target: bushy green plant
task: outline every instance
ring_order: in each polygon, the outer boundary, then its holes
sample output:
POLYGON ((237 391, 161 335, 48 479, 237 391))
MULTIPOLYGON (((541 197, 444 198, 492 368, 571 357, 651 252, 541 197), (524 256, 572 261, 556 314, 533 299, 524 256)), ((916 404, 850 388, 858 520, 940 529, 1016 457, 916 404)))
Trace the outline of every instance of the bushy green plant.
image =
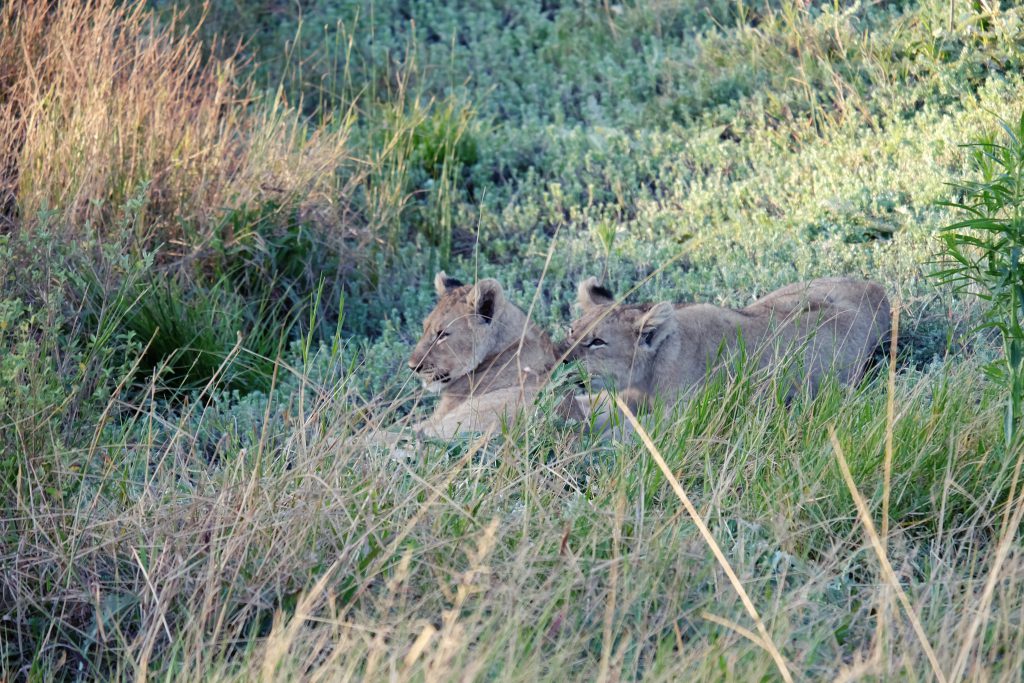
POLYGON ((989 366, 989 374, 1008 389, 1004 429, 1007 448, 1014 446, 1021 437, 1024 403, 1024 266, 1021 260, 1024 247, 1024 113, 1017 123, 1002 122, 1003 140, 984 139, 969 145, 975 173, 981 176, 979 180, 961 181, 954 186, 960 195, 959 200, 945 204, 969 216, 941 229, 940 234, 950 265, 936 273, 936 277, 986 301, 988 306, 982 326, 997 329, 1003 344, 1004 357, 989 366))
POLYGON ((278 322, 285 327, 297 323, 305 333, 310 325, 320 339, 329 338, 343 319, 339 304, 349 293, 358 292, 360 281, 357 275, 367 269, 369 261, 350 246, 344 236, 322 228, 314 218, 305 216, 300 205, 269 200, 253 206, 244 206, 226 212, 222 219, 226 233, 232 235, 230 242, 219 246, 209 260, 210 272, 224 279, 243 301, 272 300, 275 313, 285 317, 278 322))
POLYGON ((435 180, 440 179, 448 167, 458 169, 474 165, 479 159, 478 143, 470 129, 474 120, 474 113, 472 109, 450 98, 446 102, 438 103, 427 117, 413 130, 412 139, 414 152, 426 173, 435 180))
POLYGON ((451 253, 455 205, 470 193, 467 189, 470 170, 480 159, 480 149, 474 132, 475 114, 474 109, 450 97, 440 100, 424 100, 404 90, 399 90, 394 101, 370 106, 360 129, 368 155, 373 161, 373 169, 363 195, 367 211, 378 217, 387 235, 386 250, 393 253, 410 232, 422 234, 437 251, 442 261, 446 263, 451 253))

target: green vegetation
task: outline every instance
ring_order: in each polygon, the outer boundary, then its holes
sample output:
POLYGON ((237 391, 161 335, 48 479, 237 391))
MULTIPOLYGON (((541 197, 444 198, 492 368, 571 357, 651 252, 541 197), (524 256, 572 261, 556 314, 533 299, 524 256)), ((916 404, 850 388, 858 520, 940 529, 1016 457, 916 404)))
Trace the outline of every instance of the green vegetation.
POLYGON ((1024 114, 1015 128, 1003 124, 1008 140, 1002 144, 991 141, 977 143, 972 156, 982 180, 961 184, 958 188, 964 195, 964 200, 951 205, 964 211, 970 217, 942 229, 946 252, 954 260, 951 268, 935 273, 942 279, 966 287, 972 284, 978 288, 977 294, 990 305, 985 324, 998 329, 1003 343, 1004 358, 990 367, 990 374, 1008 387, 1008 398, 1005 429, 1007 448, 1015 446, 1024 417, 1024 266, 1020 261, 1024 245, 1024 114))
POLYGON ((887 353, 863 385, 784 403, 769 377, 740 371, 654 419, 653 439, 723 550, 795 679, 927 679, 933 671, 869 544, 827 432, 833 426, 856 486, 877 522, 888 499, 887 556, 947 677, 1016 680, 1024 669, 1024 558, 1016 535, 1022 519, 1020 421, 1020 126, 998 123, 1021 120, 1024 10, 991 2, 804 3, 795 0, 590 3, 403 0, 203 3, 30 1, 0 6, 0 679, 502 679, 776 680, 781 674, 729 582, 643 446, 583 437, 552 414, 567 372, 537 406, 490 442, 425 443, 407 460, 363 446, 360 436, 431 409, 405 365, 441 267, 464 280, 493 276, 542 325, 561 338, 579 279, 595 274, 639 300, 680 299, 739 305, 797 279, 845 273, 881 280, 902 310, 894 389, 895 423, 887 424, 887 353), (893 444, 890 486, 882 475, 888 436, 893 444))

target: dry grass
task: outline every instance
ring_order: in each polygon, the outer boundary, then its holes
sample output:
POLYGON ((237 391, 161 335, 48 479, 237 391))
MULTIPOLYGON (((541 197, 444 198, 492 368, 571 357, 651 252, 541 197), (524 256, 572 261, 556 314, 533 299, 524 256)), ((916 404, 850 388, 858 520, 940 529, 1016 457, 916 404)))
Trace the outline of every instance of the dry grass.
POLYGON ((279 102, 255 102, 233 59, 205 60, 194 30, 176 37, 174 26, 159 26, 143 2, 96 0, 92 2, 6 2, 0 12, 0 153, 0 204, 9 223, 19 215, 27 224, 44 214, 72 238, 94 226, 102 232, 131 221, 135 239, 145 246, 173 242, 176 251, 196 249, 211 239, 231 240, 231 234, 218 234, 218 219, 226 209, 257 204, 268 198, 284 203, 297 198, 339 227, 345 217, 345 200, 358 172, 349 157, 350 120, 344 118, 310 129, 295 110, 279 102), (129 216, 123 209, 128 201, 136 202, 129 216))
POLYGON ((747 613, 756 626, 759 635, 754 637, 746 636, 751 640, 765 649, 775 662, 784 681, 791 683, 792 676, 786 663, 774 643, 755 607, 731 565, 722 552, 706 524, 673 474, 647 432, 622 398, 617 396, 615 401, 640 437, 645 447, 655 461, 710 549, 727 576, 732 586, 736 590, 747 613))
MULTIPOLYGON (((947 680, 941 669, 932 646, 907 596, 887 559, 887 554, 880 536, 876 530, 866 504, 853 479, 845 457, 834 430, 830 429, 829 434, 840 465, 844 480, 856 505, 861 521, 864 526, 869 540, 878 558, 883 570, 883 575, 898 597, 913 628, 915 635, 927 657, 935 678, 942 683, 947 680)), ((886 499, 889 493, 885 493, 886 499)))
MULTIPOLYGON (((854 474, 836 472, 823 425, 836 422, 858 480, 852 491, 863 520, 882 495, 860 496, 882 482, 866 468, 887 441, 883 416, 889 393, 884 377, 855 395, 836 392, 797 417, 748 395, 744 382, 726 386, 721 401, 658 424, 646 446, 664 452, 660 478, 637 446, 608 447, 555 428, 543 415, 518 422, 501 438, 445 447, 425 444, 411 463, 361 447, 358 403, 345 374, 320 381, 283 365, 306 389, 290 397, 286 417, 250 434, 223 434, 211 451, 207 424, 215 410, 199 401, 176 422, 167 422, 154 402, 109 406, 117 420, 95 432, 93 451, 52 453, 44 460, 25 459, 2 531, 19 539, 5 548, 3 661, 64 676, 82 668, 89 676, 175 679, 438 680, 481 676, 515 680, 624 679, 676 680, 683 670, 695 680, 772 678, 787 670, 798 680, 854 675, 925 676, 931 670, 916 637, 961 645, 976 657, 957 660, 956 647, 934 653, 940 672, 962 667, 966 676, 1006 678, 1016 664, 991 653, 1020 651, 1019 611, 1024 604, 1024 569, 1010 532, 1020 512, 1003 531, 994 563, 986 550, 1005 501, 977 499, 952 527, 931 532, 895 525, 886 552, 885 584, 875 582, 846 493, 854 474), (888 590, 897 590, 919 635, 902 620, 890 621, 884 660, 874 658, 874 621, 868 612, 888 590), (675 503, 670 487, 689 490, 691 519, 707 521, 699 535, 675 503), (54 472, 42 463, 56 463, 66 494, 48 491, 54 472), (990 632, 972 643, 980 612, 989 614, 990 632), (742 627, 745 611, 759 633, 742 627)), ((961 399, 977 389, 970 364, 918 378, 896 377, 896 404, 909 406, 897 422, 892 479, 894 511, 905 521, 907 482, 927 488, 922 458, 947 446, 956 466, 932 493, 955 498, 970 486, 970 462, 978 442, 999 444, 991 397, 973 406, 961 399), (949 382, 958 388, 951 399, 919 411, 922 395, 935 395, 949 382)), ((5 668, 15 678, 28 668, 5 668)))

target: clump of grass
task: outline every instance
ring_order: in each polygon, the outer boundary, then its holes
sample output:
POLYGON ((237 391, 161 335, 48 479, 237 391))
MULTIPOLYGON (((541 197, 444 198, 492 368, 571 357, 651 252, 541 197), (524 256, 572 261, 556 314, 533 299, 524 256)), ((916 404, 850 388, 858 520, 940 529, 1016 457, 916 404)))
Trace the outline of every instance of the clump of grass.
POLYGON ((225 277, 205 285, 185 285, 173 276, 151 278, 136 304, 125 316, 125 329, 146 346, 140 369, 144 372, 157 374, 161 385, 172 391, 198 389, 215 380, 224 389, 245 392, 269 389, 275 360, 279 355, 295 322, 294 315, 283 308, 284 300, 273 301, 270 297, 271 282, 261 297, 242 298, 225 277))

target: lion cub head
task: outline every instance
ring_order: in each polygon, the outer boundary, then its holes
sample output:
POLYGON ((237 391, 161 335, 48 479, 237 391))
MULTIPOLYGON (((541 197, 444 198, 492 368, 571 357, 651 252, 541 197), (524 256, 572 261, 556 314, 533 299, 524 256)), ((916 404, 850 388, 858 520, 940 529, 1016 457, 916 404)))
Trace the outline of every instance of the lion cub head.
POLYGON ((566 344, 569 349, 567 360, 581 360, 596 386, 614 386, 621 390, 646 385, 656 369, 653 364, 659 347, 668 339, 678 334, 679 327, 675 314, 675 305, 669 302, 625 306, 616 304, 613 293, 599 284, 596 278, 592 277, 580 283, 577 292, 579 305, 584 315, 572 323, 566 344))
POLYGON ((409 360, 409 367, 420 376, 429 391, 440 391, 451 382, 472 372, 500 345, 501 326, 494 323, 501 318, 507 304, 501 285, 494 279, 483 279, 473 286, 465 285, 457 279, 450 278, 443 271, 437 273, 434 282, 439 299, 435 307, 423 322, 423 333, 409 360))

